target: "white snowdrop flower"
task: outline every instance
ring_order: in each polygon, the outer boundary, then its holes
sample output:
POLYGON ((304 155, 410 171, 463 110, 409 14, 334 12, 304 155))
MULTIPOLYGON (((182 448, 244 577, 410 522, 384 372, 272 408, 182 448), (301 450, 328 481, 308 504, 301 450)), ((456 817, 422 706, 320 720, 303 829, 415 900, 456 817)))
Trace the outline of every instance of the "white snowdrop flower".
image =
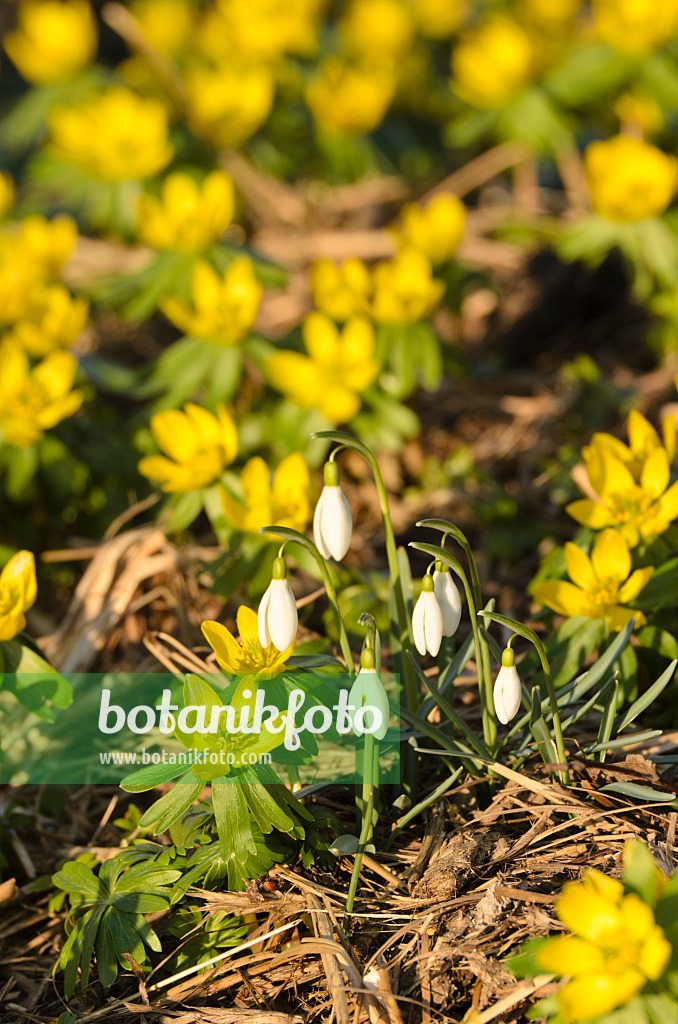
POLYGON ((511 648, 506 648, 502 653, 502 664, 496 679, 494 687, 494 701, 496 716, 502 724, 507 724, 519 711, 521 704, 521 682, 515 664, 515 654, 511 648))
POLYGON ((462 608, 459 591, 452 578, 451 571, 442 567, 440 571, 436 568, 433 574, 434 592, 440 606, 443 618, 443 635, 449 637, 454 636, 460 623, 462 608))
POLYGON ((258 611, 258 631, 260 644, 265 648, 272 644, 281 652, 287 650, 295 640, 298 623, 298 617, 295 599, 287 579, 287 566, 284 557, 277 557, 273 565, 272 580, 261 600, 258 611))
POLYGON ((341 561, 349 548, 353 524, 350 506, 339 484, 339 468, 334 461, 328 461, 324 467, 324 486, 315 509, 313 525, 314 540, 322 556, 327 559, 331 557, 337 561, 341 561))
POLYGON ((434 590, 434 582, 432 576, 427 573, 422 579, 422 591, 414 609, 412 624, 415 645, 420 655, 424 655, 428 652, 433 656, 437 655, 441 644, 443 633, 443 614, 434 590))
POLYGON ((382 740, 386 734, 390 712, 388 696, 375 666, 374 651, 365 648, 361 655, 361 668, 349 692, 348 705, 352 710, 350 714, 354 732, 357 736, 369 733, 377 740, 382 740), (358 714, 361 708, 365 709, 362 714, 358 714))

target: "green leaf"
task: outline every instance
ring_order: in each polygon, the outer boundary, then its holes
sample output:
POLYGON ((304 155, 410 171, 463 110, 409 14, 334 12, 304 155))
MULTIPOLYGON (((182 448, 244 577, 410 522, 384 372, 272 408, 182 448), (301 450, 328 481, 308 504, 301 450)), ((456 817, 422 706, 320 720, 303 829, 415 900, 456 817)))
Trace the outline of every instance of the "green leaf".
POLYGON ((626 844, 623 855, 623 881, 626 889, 636 893, 650 906, 654 907, 660 894, 664 877, 658 868, 648 846, 640 840, 634 840, 626 844))
POLYGON ((58 872, 52 876, 53 883, 58 887, 69 892, 80 893, 90 901, 107 900, 108 892, 101 880, 96 877, 91 870, 79 861, 67 862, 58 872))
POLYGON ((127 776, 121 781, 120 787, 124 792, 135 793, 145 792, 174 779, 185 773, 186 763, 155 764, 146 766, 127 776))
POLYGON ((616 782, 600 787, 599 792, 606 792, 617 793, 644 802, 651 802, 670 803, 676 801, 676 797, 664 791, 657 790, 636 783, 616 782))
POLYGON ((168 534, 179 533, 188 528, 203 510, 203 490, 199 490, 189 491, 179 495, 172 495, 165 504, 164 512, 169 513, 164 521, 164 528, 168 534))
POLYGON ((192 772, 188 772, 182 778, 172 789, 153 804, 144 814, 140 822, 142 828, 153 827, 153 832, 157 835, 163 833, 178 819, 183 815, 200 796, 206 785, 205 781, 201 779, 195 780, 192 772))
POLYGON ((530 730, 536 742, 545 765, 551 766, 559 763, 555 745, 551 733, 541 712, 541 703, 539 689, 535 686, 532 690, 530 720, 530 730))
POLYGON ((632 704, 630 708, 616 719, 613 728, 612 734, 614 738, 626 728, 661 694, 673 677, 677 662, 673 661, 656 681, 651 685, 647 691, 632 704))
POLYGON ((640 644, 647 648, 655 651, 662 656, 672 660, 678 660, 678 641, 671 633, 656 626, 646 626, 637 632, 636 637, 640 644))
MULTIPOLYGON (((110 898, 110 905, 118 912, 127 914, 138 913, 142 914, 159 912, 167 909, 169 902, 169 895, 167 898, 147 892, 129 892, 120 894, 116 893, 110 898)), ((177 872, 179 878, 181 873, 177 872)))
POLYGON ((607 745, 611 737, 614 719, 618 702, 619 688, 619 683, 615 680, 605 702, 599 727, 596 746, 600 755, 598 759, 601 763, 604 762, 607 745))

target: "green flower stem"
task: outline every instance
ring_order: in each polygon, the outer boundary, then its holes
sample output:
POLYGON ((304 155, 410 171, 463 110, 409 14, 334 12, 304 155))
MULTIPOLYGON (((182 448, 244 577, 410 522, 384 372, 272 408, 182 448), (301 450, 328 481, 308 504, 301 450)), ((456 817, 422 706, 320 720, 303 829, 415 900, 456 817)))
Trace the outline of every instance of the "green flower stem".
POLYGON ((494 613, 480 611, 481 616, 501 623, 532 643, 539 655, 547 686, 553 721, 553 731, 557 754, 559 762, 563 767, 560 773, 561 780, 566 786, 570 781, 569 773, 566 768, 566 759, 561 721, 559 711, 557 697, 552 677, 549 661, 544 647, 539 637, 533 630, 514 619, 494 613))
POLYGON ((495 750, 497 738, 497 729, 494 708, 492 680, 488 673, 484 671, 484 664, 485 660, 482 652, 480 632, 478 625, 475 599, 466 574, 458 560, 443 548, 431 544, 416 542, 411 542, 409 546, 428 554, 445 564, 455 572, 462 582, 468 603, 478 668, 479 688, 481 699, 483 730, 484 741, 490 751, 495 750))
POLYGON ((375 784, 376 777, 374 773, 375 757, 378 766, 378 744, 374 737, 371 733, 366 733, 363 754, 363 763, 365 776, 363 785, 367 792, 367 801, 363 814, 358 849, 355 856, 345 910, 343 926, 346 932, 350 930, 351 918, 365 848, 371 840, 374 826, 375 784))
MULTIPOLYGON (((386 552, 391 580, 395 596, 396 610, 400 635, 400 642, 406 654, 413 648, 413 640, 411 626, 407 612, 407 601, 399 568, 396 543, 391 519, 387 492, 376 456, 368 446, 351 434, 340 431, 323 431, 310 435, 315 438, 326 438, 343 446, 351 448, 359 452, 371 468, 376 484, 384 529, 386 552)), ((419 704, 420 696, 417 680, 408 662, 407 657, 402 657, 402 667, 408 709, 415 712, 419 704)))
POLYGON ((259 529, 260 534, 281 538, 286 542, 296 542, 306 548, 314 557, 318 565, 330 605, 332 609, 342 651, 349 673, 354 675, 354 665, 352 652, 339 607, 335 588, 326 563, 315 544, 306 536, 290 528, 278 526, 268 526, 259 529))

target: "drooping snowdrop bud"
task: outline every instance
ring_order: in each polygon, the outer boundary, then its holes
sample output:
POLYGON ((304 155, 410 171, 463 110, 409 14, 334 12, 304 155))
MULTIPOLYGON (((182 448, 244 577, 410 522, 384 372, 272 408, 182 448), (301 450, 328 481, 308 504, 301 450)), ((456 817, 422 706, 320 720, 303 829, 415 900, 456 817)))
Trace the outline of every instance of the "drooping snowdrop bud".
POLYGON ((515 654, 511 648, 506 648, 502 653, 502 664, 496 679, 494 687, 494 704, 497 717, 502 724, 507 724, 519 711, 521 704, 521 682, 515 664, 515 654))
POLYGON ((433 575, 434 592, 440 606, 443 618, 443 636, 452 637, 456 632, 460 623, 462 607, 460 595, 449 570, 443 563, 437 562, 433 575))
POLYGON ((354 734, 359 735, 370 733, 377 740, 382 740, 386 734, 390 712, 388 696, 375 666, 374 652, 366 647, 361 654, 361 668, 351 688, 348 699, 348 705, 352 707, 351 718, 354 734))
POLYGON ((412 624, 415 645, 419 654, 424 655, 428 652, 433 656, 437 655, 441 644, 443 633, 443 614, 434 590, 434 582, 432 576, 427 573, 422 579, 422 591, 414 609, 412 624))
POLYGON ((297 609, 293 593, 287 579, 287 565, 284 557, 277 557, 273 564, 272 580, 260 603, 258 611, 258 631, 260 644, 265 648, 272 644, 281 652, 287 650, 295 640, 298 623, 297 609))
POLYGON ((339 468, 334 461, 328 461, 324 467, 324 486, 315 509, 313 528, 315 544, 325 559, 331 557, 337 561, 343 559, 349 547, 353 526, 350 506, 339 484, 339 468))

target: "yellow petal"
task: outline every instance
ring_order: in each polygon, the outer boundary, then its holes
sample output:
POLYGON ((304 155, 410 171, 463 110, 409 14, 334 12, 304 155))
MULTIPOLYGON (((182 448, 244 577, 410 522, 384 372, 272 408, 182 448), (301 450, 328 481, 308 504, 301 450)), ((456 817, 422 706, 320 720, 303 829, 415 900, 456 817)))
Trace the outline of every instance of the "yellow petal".
POLYGON ((607 529, 597 536, 592 551, 591 560, 594 571, 598 580, 612 579, 620 583, 628 578, 631 568, 631 558, 628 545, 617 530, 607 529))
POLYGON ((556 901, 556 909, 560 919, 570 931, 592 942, 596 942, 603 934, 617 931, 620 924, 619 903, 624 890, 619 882, 594 869, 589 869, 584 874, 583 881, 566 883, 563 887, 561 895, 556 901))
POLYGON ((618 597, 619 604, 626 604, 635 599, 650 579, 654 571, 653 567, 645 567, 634 571, 619 590, 618 597))
POLYGON ((185 413, 178 410, 167 410, 155 414, 151 417, 150 424, 151 433, 162 452, 178 463, 190 463, 195 456, 198 445, 198 434, 192 421, 185 413))
POLYGON ((600 950, 594 945, 580 938, 573 936, 558 936, 548 940, 535 954, 535 958, 542 969, 548 972, 560 975, 576 975, 599 968, 603 960, 600 950))
POLYGON ((293 398, 295 402, 305 408, 314 407, 323 388, 323 380, 322 373, 317 365, 309 358, 299 353, 287 351, 281 351, 272 355, 265 363, 265 372, 269 381, 274 388, 293 398))
POLYGON ((678 481, 669 487, 664 493, 658 501, 654 510, 658 518, 671 522, 678 517, 678 481))
POLYGON ((226 492, 225 488, 220 487, 220 495, 225 516, 237 529, 243 529, 247 511, 246 507, 241 503, 235 500, 226 492))
POLYGON ((215 652, 218 664, 226 672, 238 673, 243 671, 243 651, 227 628, 222 624, 212 620, 201 623, 201 629, 207 641, 215 652))
POLYGON ((623 607, 619 606, 610 607, 605 610, 605 620, 607 625, 610 630, 617 632, 625 628, 629 621, 633 618, 635 622, 634 628, 638 628, 644 625, 646 621, 645 616, 640 611, 630 608, 623 607))
POLYGON ((32 606, 35 601, 37 593, 35 562, 33 554, 26 550, 21 550, 13 555, 5 565, 0 573, 0 589, 9 593, 12 604, 10 611, 14 613, 22 613, 32 606))
POLYGON ((275 504, 288 504, 291 495, 296 500, 301 496, 307 495, 310 482, 308 467, 301 453, 292 453, 282 460, 274 473, 273 484, 273 498, 275 504))
POLYGON ((643 415, 636 410, 631 410, 628 417, 627 430, 631 449, 636 458, 642 459, 649 453, 662 445, 655 429, 643 415))
POLYGON ((566 512, 580 524, 596 530, 611 526, 615 522, 613 513, 604 504, 588 499, 581 499, 566 505, 566 512))
POLYGON ((590 615, 590 609, 582 591, 579 587, 565 581, 546 581, 535 585, 533 592, 535 599, 542 604, 546 605, 560 614, 567 616, 590 615))
POLYGON ((334 368, 339 361, 340 341, 338 329, 327 316, 318 312, 311 312, 305 318, 302 327, 302 332, 305 346, 312 360, 318 364, 334 368))
POLYGON ((226 459, 226 465, 228 465, 236 458, 238 450, 238 440, 237 429, 234 421, 222 404, 217 407, 217 415, 220 427, 220 438, 224 451, 226 459))
POLYGON ((660 926, 655 926, 645 938, 641 951, 638 966, 645 976, 653 980, 659 978, 666 968, 671 958, 672 948, 660 926))
POLYGON ((140 474, 145 476, 149 479, 157 482, 161 484, 175 477, 179 466, 174 462, 162 455, 143 457, 139 462, 137 468, 140 474))
POLYGON ((336 386, 327 388, 324 395, 320 396, 319 408, 322 414, 334 424, 348 423, 359 412, 361 404, 360 396, 344 387, 336 386))
POLYGON ((644 492, 652 498, 658 498, 668 487, 670 475, 669 460, 664 446, 659 446, 650 453, 645 460, 641 473, 641 486, 644 492))
POLYGON ((240 605, 236 615, 236 621, 239 634, 242 640, 245 645, 259 645, 258 630, 258 618, 257 613, 245 605, 240 605))
POLYGON ((579 547, 575 544, 567 542, 565 546, 565 563, 568 574, 572 582, 578 586, 585 589, 593 585, 596 579, 593 567, 587 554, 579 547))
POLYGON ((587 472, 592 486, 597 495, 602 499, 609 495, 633 495, 637 491, 637 486, 630 471, 624 463, 610 452, 604 449, 600 448, 593 451, 586 464, 587 472))
POLYGON ((672 462, 676 454, 678 447, 678 425, 675 414, 668 414, 662 420, 662 431, 663 443, 666 450, 670 462, 672 462))
POLYGON ((566 1021, 578 1024, 585 1021, 591 1021, 626 1003, 643 987, 645 980, 640 972, 630 967, 622 973, 613 974, 604 972, 583 974, 566 985, 557 995, 557 1004, 566 1021))
POLYGON ((268 505, 270 497, 270 478, 269 469, 265 461, 259 456, 255 456, 246 463, 241 474, 241 484, 246 504, 250 508, 264 505, 268 505))

